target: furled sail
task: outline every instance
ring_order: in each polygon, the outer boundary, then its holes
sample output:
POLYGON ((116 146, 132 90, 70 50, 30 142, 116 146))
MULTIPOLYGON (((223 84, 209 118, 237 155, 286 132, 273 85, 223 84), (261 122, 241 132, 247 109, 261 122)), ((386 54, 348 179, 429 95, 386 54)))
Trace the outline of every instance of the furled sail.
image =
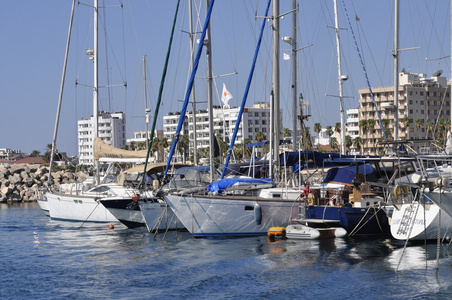
POLYGON ((101 158, 146 158, 147 154, 147 150, 133 151, 116 148, 107 144, 100 138, 96 138, 93 145, 94 149, 93 154, 95 159, 97 160, 101 158))

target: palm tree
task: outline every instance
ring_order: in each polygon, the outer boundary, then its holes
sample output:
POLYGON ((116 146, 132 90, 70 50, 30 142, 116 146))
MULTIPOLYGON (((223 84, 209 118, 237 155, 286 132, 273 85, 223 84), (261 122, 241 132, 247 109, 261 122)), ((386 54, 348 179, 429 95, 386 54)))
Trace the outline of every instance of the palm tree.
POLYGON ((151 148, 152 153, 153 155, 156 151, 157 153, 159 149, 159 139, 156 137, 154 137, 154 140, 153 138, 151 148))
POLYGON ((180 154, 182 156, 182 160, 184 164, 185 162, 185 155, 186 151, 188 148, 189 144, 189 140, 188 135, 181 135, 178 141, 177 146, 177 150, 180 154))
POLYGON ((331 136, 334 132, 332 128, 333 127, 329 125, 330 126, 327 126, 325 134, 326 133, 330 139, 331 136))
POLYGON ((366 132, 368 128, 368 124, 367 120, 361 119, 359 122, 359 128, 362 130, 363 134, 366 133, 366 132))
POLYGON ((137 149, 139 150, 143 150, 147 149, 146 143, 144 142, 138 142, 137 149))
POLYGON ((261 142, 264 141, 265 137, 263 133, 260 131, 258 133, 257 131, 255 135, 255 139, 257 142, 261 142))
POLYGON ((243 158, 247 158, 248 157, 248 153, 246 147, 246 145, 251 144, 251 140, 249 138, 245 138, 243 143, 242 146, 243 150, 242 148, 242 156, 243 158))
POLYGON ((131 148, 129 149, 133 151, 136 150, 136 142, 135 141, 131 141, 130 144, 129 148, 131 148))
POLYGON ((425 124, 426 132, 427 130, 427 135, 433 131, 434 125, 432 121, 430 120, 425 124))
POLYGON ((337 137, 330 137, 329 142, 329 144, 330 148, 335 149, 339 148, 338 147, 338 142, 336 138, 337 137))
POLYGON ((238 161, 242 159, 243 157, 243 150, 244 148, 242 144, 234 144, 232 151, 233 157, 238 161))
POLYGON ((390 129, 386 129, 384 130, 387 140, 388 138, 388 141, 394 140, 393 139, 392 133, 390 129))
POLYGON ((372 130, 374 128, 375 124, 375 120, 371 118, 367 120, 367 130, 372 130))
POLYGON ((415 126, 417 130, 420 130, 424 123, 424 121, 422 119, 418 118, 415 120, 415 126))
POLYGON ((342 123, 338 122, 335 124, 334 131, 340 134, 341 132, 341 124, 342 123))
POLYGON ((227 149, 228 151, 229 146, 223 139, 221 135, 222 134, 218 134, 216 138, 217 138, 218 143, 220 150, 220 156, 222 156, 226 155, 227 149))
POLYGON ((320 123, 315 123, 314 126, 314 133, 315 131, 318 135, 318 139, 319 139, 319 135, 322 130, 322 127, 320 123))
POLYGON ((291 130, 288 128, 284 128, 283 131, 283 137, 290 137, 291 135, 291 130))
POLYGON ((348 149, 351 149, 349 148, 353 145, 353 141, 350 135, 346 135, 345 138, 345 144, 348 149))
POLYGON ((40 151, 38 150, 33 150, 29 156, 32 157, 36 157, 40 156, 40 151))
POLYGON ((363 144, 363 142, 362 138, 358 136, 358 138, 357 136, 354 140, 353 138, 353 146, 359 150, 361 153, 361 148, 363 144))
POLYGON ((409 125, 411 120, 410 119, 408 116, 405 116, 402 121, 403 124, 406 129, 409 125))

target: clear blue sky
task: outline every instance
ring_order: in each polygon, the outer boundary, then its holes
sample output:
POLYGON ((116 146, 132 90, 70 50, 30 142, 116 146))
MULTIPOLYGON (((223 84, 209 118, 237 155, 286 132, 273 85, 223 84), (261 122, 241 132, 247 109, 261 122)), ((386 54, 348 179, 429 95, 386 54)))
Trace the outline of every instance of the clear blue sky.
MULTIPOLYGON (((0 35, 1 39, 0 58, 0 92, 1 106, 0 129, 0 147, 19 149, 27 153, 35 149, 43 152, 52 139, 72 0, 22 1, 3 1, 0 13, 0 35)), ((100 90, 100 109, 127 112, 127 138, 132 137, 133 131, 144 129, 144 109, 142 56, 147 55, 148 106, 154 110, 174 13, 177 1, 143 0, 139 1, 123 1, 124 8, 109 8, 101 13, 101 74, 100 85, 107 85, 107 72, 110 84, 115 85, 127 82, 127 89, 117 87, 100 90)), ((335 40, 334 31, 330 27, 334 26, 333 0, 300 0, 298 46, 314 45, 298 52, 299 70, 298 89, 311 106, 310 126, 318 122, 325 126, 339 122, 339 106, 337 98, 328 95, 338 95, 335 40)), ((216 76, 237 72, 239 74, 215 78, 215 95, 221 93, 223 82, 234 97, 229 103, 237 107, 242 99, 262 18, 254 18, 264 13, 267 0, 216 0, 212 17, 213 71, 216 76)), ((400 48, 422 47, 421 49, 402 51, 399 66, 411 72, 425 73, 430 76, 438 69, 443 69, 445 77, 450 78, 450 58, 430 60, 450 55, 450 13, 449 0, 400 0, 400 48)), ((92 64, 84 53, 86 49, 92 47, 92 9, 84 5, 77 5, 74 23, 57 145, 58 149, 72 155, 77 153, 76 120, 92 115, 92 90, 84 85, 92 85, 92 64)), ((394 0, 369 1, 344 0, 366 65, 370 82, 373 87, 393 85, 393 72, 394 0)), ((180 109, 187 81, 189 62, 188 36, 184 31, 189 31, 187 0, 182 0, 157 128, 162 129, 162 115, 180 109)), ((344 85, 345 108, 358 107, 358 89, 367 87, 364 76, 341 0, 338 0, 341 37, 343 73, 351 78, 344 85)), ((268 101, 271 83, 271 30, 267 25, 256 71, 248 99, 248 106, 255 102, 268 101)), ((291 61, 281 61, 281 107, 284 112, 285 127, 289 127, 292 115, 290 87, 291 61)), ((205 63, 203 54, 197 77, 196 96, 199 101, 198 108, 206 107, 205 63)), ((290 13, 281 22, 281 37, 292 35, 290 13)), ((196 0, 197 6, 202 5, 198 31, 204 21, 205 1, 196 0)), ((281 0, 281 13, 291 10, 292 0, 281 0)), ((112 0, 105 3, 110 6, 120 2, 112 0)), ((281 49, 288 49, 288 45, 281 43, 281 49)), ((213 102, 220 104, 217 96, 213 102)))

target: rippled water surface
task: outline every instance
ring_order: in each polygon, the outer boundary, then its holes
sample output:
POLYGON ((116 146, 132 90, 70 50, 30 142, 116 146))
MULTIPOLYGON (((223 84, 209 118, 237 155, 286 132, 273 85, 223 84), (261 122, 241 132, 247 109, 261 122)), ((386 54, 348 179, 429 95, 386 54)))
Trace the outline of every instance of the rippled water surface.
POLYGON ((0 299, 196 299, 370 299, 450 299, 452 295, 452 251, 448 244, 410 245, 404 249, 404 243, 388 239, 358 239, 354 238, 316 241, 284 240, 270 243, 265 237, 218 239, 193 239, 188 232, 173 232, 154 236, 141 229, 131 229, 118 225, 111 231, 106 224, 84 224, 49 220, 34 203, 19 205, 0 204, 0 299))

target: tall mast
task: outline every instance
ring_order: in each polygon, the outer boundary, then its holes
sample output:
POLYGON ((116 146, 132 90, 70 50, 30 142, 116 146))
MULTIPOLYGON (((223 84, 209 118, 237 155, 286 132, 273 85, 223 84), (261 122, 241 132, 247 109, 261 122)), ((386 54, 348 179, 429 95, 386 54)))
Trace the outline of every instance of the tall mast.
POLYGON ((272 86, 273 96, 272 100, 273 116, 273 135, 274 139, 273 148, 273 155, 272 159, 277 169, 279 166, 279 155, 280 133, 280 107, 279 103, 280 99, 280 80, 279 63, 280 51, 279 42, 280 38, 279 27, 279 0, 273 0, 273 20, 272 24, 273 28, 273 55, 272 86))
MULTIPOLYGON (((449 91, 449 95, 451 95, 452 93, 452 0, 450 0, 450 21, 451 43, 450 47, 451 53, 450 52, 451 58, 451 67, 449 91)), ((452 154, 452 130, 449 130, 448 135, 448 137, 446 145, 446 153, 448 154, 452 154)), ((450 117, 452 123, 452 101, 451 103, 450 110, 451 114, 450 117)), ((446 92, 447 90, 448 86, 446 84, 446 92)))
POLYGON ((297 4, 298 0, 293 0, 293 9, 294 11, 292 17, 292 31, 293 29, 292 36, 292 51, 293 71, 292 75, 293 87, 293 97, 292 108, 293 112, 292 127, 292 137, 293 151, 296 151, 298 143, 297 142, 297 118, 296 116, 298 108, 297 101, 298 94, 297 89, 297 21, 298 13, 297 4))
POLYGON ((343 93, 343 82, 347 77, 342 75, 341 66, 341 55, 340 48, 339 23, 338 19, 337 0, 334 0, 335 27, 336 36, 337 58, 338 77, 339 87, 340 112, 341 132, 341 154, 344 155, 346 154, 345 141, 345 116, 344 112, 343 93))
MULTIPOLYGON (((98 0, 94 0, 94 52, 93 56, 94 70, 94 74, 93 97, 93 115, 94 119, 93 130, 94 137, 93 138, 93 142, 98 136, 98 0)), ((99 177, 99 165, 97 160, 94 160, 95 176, 95 180, 96 184, 100 184, 99 177)))
POLYGON ((398 59, 399 53, 399 0, 395 0, 395 23, 394 46, 394 50, 393 54, 394 58, 394 111, 394 141, 398 141, 398 98, 399 76, 398 71, 399 67, 399 63, 398 59))
POLYGON ((146 145, 150 144, 149 143, 148 122, 149 124, 149 112, 147 106, 147 95, 146 76, 146 55, 144 55, 143 58, 143 72, 144 90, 144 97, 145 115, 145 127, 146 141, 146 145))
MULTIPOLYGON (((211 37, 210 24, 207 28, 206 37, 206 48, 207 70, 207 78, 208 82, 207 86, 208 96, 208 107, 209 129, 209 143, 210 151, 209 155, 210 167, 210 179, 212 183, 214 174, 214 139, 216 138, 214 134, 213 117, 213 103, 212 80, 213 77, 212 72, 212 66, 211 43, 211 37)), ((206 0, 206 9, 208 9, 210 0, 206 0)))
POLYGON ((53 137, 52 142, 51 156, 50 161, 49 170, 48 183, 51 183, 52 178, 51 175, 54 157, 56 146, 56 141, 58 133, 58 128, 60 116, 64 87, 66 73, 68 57, 72 28, 74 13, 75 4, 75 0, 73 0, 71 11, 71 15, 68 32, 64 62, 60 87, 58 105, 53 137))
MULTIPOLYGON (((192 98, 193 132, 193 144, 194 166, 198 165, 197 143, 197 139, 196 116, 196 106, 195 89, 195 85, 193 85, 192 90, 192 98)), ((192 9, 193 1, 189 0, 189 26, 190 34, 189 32, 190 40, 190 58, 191 56, 190 69, 194 68, 193 67, 194 61, 195 56, 194 51, 195 44, 193 24, 193 14, 192 9)))

